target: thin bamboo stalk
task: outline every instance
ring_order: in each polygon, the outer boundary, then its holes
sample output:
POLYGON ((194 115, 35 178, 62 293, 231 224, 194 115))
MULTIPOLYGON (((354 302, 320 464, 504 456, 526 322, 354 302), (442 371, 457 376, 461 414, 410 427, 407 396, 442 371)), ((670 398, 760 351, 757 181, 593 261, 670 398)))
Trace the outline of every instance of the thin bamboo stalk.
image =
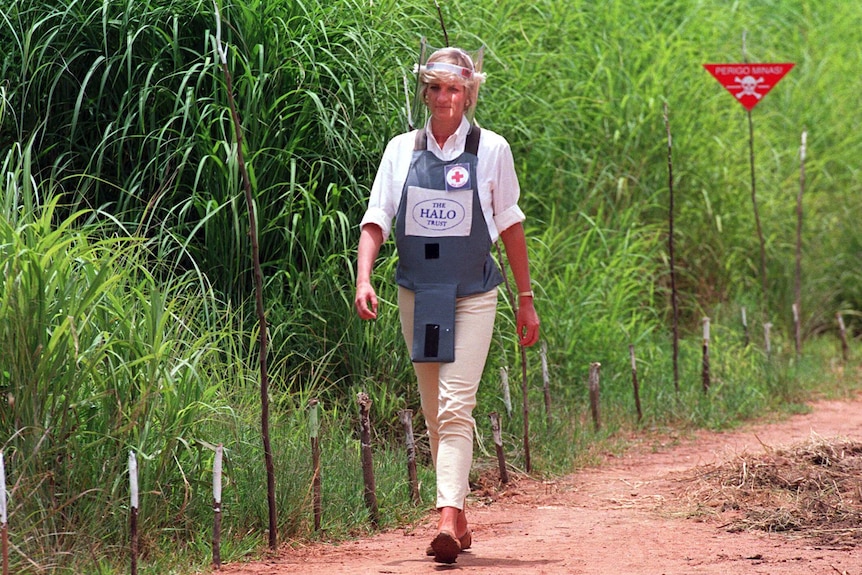
POLYGON ((667 137, 667 152, 668 174, 669 200, 668 255, 669 259, 671 290, 672 314, 672 330, 673 378, 675 391, 679 393, 679 321, 678 296, 676 282, 675 263, 674 228, 674 202, 673 183, 672 138, 667 103, 664 103, 664 115, 667 137))
POLYGON ((449 45, 449 39, 448 34, 440 5, 438 1, 439 0, 435 0, 435 5, 437 12, 439 21, 444 38, 445 46, 448 47, 449 45))
MULTIPOLYGON (((525 470, 529 473, 532 471, 529 435, 529 407, 527 377, 527 362, 526 347, 520 346, 521 369, 522 375, 521 381, 522 401, 523 429, 523 445, 525 464, 525 470)), ((517 300, 512 289, 504 265, 503 277, 505 287, 514 313, 517 318, 518 309, 517 300)), ((498 255, 501 262, 503 261, 502 252, 498 241, 497 246, 498 255)))
POLYGON ((274 551, 277 547, 277 518, 275 492, 276 487, 273 456, 269 430, 269 385, 267 363, 268 341, 268 329, 263 296, 263 275, 261 266, 256 214, 250 178, 246 165, 243 150, 243 132, 233 93, 232 75, 228 67, 227 54, 221 40, 221 18, 217 2, 214 0, 216 23, 216 45, 226 83, 226 91, 235 133, 238 165, 242 179, 248 213, 250 238, 254 273, 255 300, 259 334, 259 355, 261 414, 261 424, 267 482, 267 496, 269 515, 269 548, 274 551))
POLYGON ((768 309, 767 302, 767 294, 768 286, 766 257, 765 240, 757 202, 755 167, 754 140, 754 129, 751 109, 747 111, 749 130, 749 153, 751 185, 751 197, 760 251, 760 271, 762 294, 763 301, 762 305, 764 309, 768 309))
POLYGON ((521 382, 522 400, 523 432, 523 440, 525 464, 525 468, 528 474, 532 471, 529 434, 530 435, 528 390, 527 381, 527 372, 526 349, 524 346, 519 346, 521 355, 522 378, 521 382))
MULTIPOLYGON (((757 201, 755 167, 754 138, 754 130, 752 114, 752 110, 747 110, 747 114, 749 131, 749 154, 751 189, 751 197, 760 250, 760 271, 762 294, 762 307, 764 310, 768 309, 767 301, 768 287, 765 242, 757 201)), ((742 44, 743 60, 747 62, 746 45, 746 32, 743 32, 742 44)))

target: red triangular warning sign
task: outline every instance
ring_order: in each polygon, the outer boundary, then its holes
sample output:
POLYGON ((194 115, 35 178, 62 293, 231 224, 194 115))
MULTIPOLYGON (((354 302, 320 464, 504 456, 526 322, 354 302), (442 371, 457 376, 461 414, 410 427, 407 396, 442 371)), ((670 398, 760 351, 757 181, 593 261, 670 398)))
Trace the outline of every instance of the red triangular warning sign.
POLYGON ((730 63, 728 64, 703 64, 704 68, 708 71, 748 110, 752 110, 770 90, 794 67, 795 63, 730 63))

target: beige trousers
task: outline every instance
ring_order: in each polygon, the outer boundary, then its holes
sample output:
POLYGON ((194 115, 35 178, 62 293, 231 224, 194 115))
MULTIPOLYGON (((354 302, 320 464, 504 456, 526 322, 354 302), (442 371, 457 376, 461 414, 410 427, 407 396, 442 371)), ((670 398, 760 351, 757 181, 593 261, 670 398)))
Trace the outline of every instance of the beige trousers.
MULTIPOLYGON (((492 337, 497 303, 497 288, 487 292, 457 299, 455 323, 455 361, 451 363, 413 363, 417 378, 422 408, 430 441, 431 451, 437 477, 437 507, 454 507, 462 510, 469 488, 469 473, 472 462, 474 421, 472 411, 476 404, 476 395, 487 357, 492 337)), ((414 292, 399 286, 399 310, 403 335, 409 349, 412 349, 414 292)))

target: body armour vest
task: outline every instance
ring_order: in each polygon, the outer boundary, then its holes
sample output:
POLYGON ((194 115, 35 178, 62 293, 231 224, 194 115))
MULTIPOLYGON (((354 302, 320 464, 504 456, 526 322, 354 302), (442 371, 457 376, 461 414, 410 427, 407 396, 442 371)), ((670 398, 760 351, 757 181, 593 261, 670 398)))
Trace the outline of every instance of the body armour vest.
POLYGON ((503 278, 491 254, 492 243, 478 194, 477 157, 480 129, 474 126, 468 134, 464 152, 452 161, 443 161, 427 149, 427 135, 424 129, 418 131, 413 156, 396 217, 395 238, 399 259, 396 271, 396 283, 415 292, 413 348, 411 352, 412 360, 418 362, 450 362, 454 360, 454 315, 456 298, 487 292, 501 283, 503 278))

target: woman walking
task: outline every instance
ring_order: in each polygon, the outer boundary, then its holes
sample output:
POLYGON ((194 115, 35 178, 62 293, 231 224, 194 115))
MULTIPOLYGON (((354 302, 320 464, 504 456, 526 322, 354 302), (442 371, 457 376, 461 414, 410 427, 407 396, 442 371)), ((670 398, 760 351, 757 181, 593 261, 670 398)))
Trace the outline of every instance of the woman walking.
POLYGON ((486 79, 464 50, 446 47, 433 53, 419 70, 420 95, 430 114, 425 127, 394 137, 387 146, 372 187, 367 210, 362 220, 358 249, 355 306, 361 319, 376 319, 379 301, 369 278, 381 246, 394 230, 399 259, 396 276, 401 327, 415 370, 437 478, 438 529, 429 549, 437 562, 451 563, 473 542, 465 510, 472 460, 474 422, 472 415, 493 332, 497 301, 497 287, 503 279, 490 250, 497 238, 502 239, 518 291, 517 335, 522 346, 533 346, 539 339, 539 319, 534 307, 522 212, 518 205, 520 190, 510 146, 502 136, 469 122, 480 84, 486 79))

